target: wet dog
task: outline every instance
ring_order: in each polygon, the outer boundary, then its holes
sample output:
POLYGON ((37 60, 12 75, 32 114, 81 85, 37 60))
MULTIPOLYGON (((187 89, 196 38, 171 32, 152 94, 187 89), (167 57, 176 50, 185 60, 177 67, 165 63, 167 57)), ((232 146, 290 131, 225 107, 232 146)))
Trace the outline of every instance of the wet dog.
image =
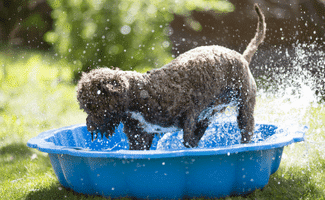
POLYGON ((183 130, 184 146, 189 147, 196 147, 210 123, 212 115, 220 111, 219 106, 235 102, 238 110, 237 122, 242 134, 241 142, 246 143, 250 141, 255 127, 254 112, 256 93, 256 84, 249 68, 249 64, 259 44, 264 40, 266 28, 264 16, 258 5, 254 4, 255 10, 258 16, 258 24, 255 36, 250 42, 243 54, 217 45, 197 47, 180 55, 168 64, 158 69, 151 70, 144 74, 132 71, 115 70, 107 68, 94 69, 88 73, 83 73, 78 85, 77 96, 80 106, 87 114, 87 128, 96 138, 98 133, 110 137, 121 121, 124 125, 124 131, 128 138, 130 150, 145 150, 150 148, 155 133, 162 132, 162 127, 174 127, 183 130), (149 123, 156 126, 148 126, 149 123))

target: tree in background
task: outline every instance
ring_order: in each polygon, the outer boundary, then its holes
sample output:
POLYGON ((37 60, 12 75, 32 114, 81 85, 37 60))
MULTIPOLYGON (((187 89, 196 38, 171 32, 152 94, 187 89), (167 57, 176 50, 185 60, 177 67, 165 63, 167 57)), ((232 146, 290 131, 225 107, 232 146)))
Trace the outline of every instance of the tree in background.
POLYGON ((43 36, 46 32, 50 30, 52 26, 52 20, 50 16, 51 9, 46 2, 46 0, 0 0, 0 44, 4 45, 8 44, 12 46, 24 46, 29 48, 33 48, 48 49, 49 45, 43 42, 43 36))
POLYGON ((66 59, 74 64, 74 71, 77 79, 81 71, 87 71, 94 68, 114 66, 124 70, 132 70, 145 71, 152 68, 160 67, 169 62, 172 58, 170 49, 172 45, 168 37, 172 32, 169 23, 173 20, 174 14, 183 15, 188 17, 187 23, 195 30, 200 30, 201 28, 199 23, 190 17, 191 10, 213 10, 221 12, 229 12, 234 10, 233 5, 227 1, 223 0, 212 1, 198 0, 100 0, 47 0, 52 9, 52 17, 54 20, 54 30, 49 32, 45 36, 45 40, 54 46, 55 50, 62 59, 66 59))

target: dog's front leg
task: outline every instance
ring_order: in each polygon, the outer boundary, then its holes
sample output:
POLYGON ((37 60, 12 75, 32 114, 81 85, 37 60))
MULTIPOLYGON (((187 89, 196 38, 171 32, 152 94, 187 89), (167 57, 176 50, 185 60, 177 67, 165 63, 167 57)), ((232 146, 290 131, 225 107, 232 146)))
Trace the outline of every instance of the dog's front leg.
POLYGON ((207 117, 206 119, 204 119, 196 123, 196 128, 194 132, 196 139, 197 137, 198 143, 200 139, 201 139, 209 125, 210 125, 210 121, 207 117))
POLYGON ((132 118, 130 117, 132 116, 127 116, 124 122, 124 132, 127 136, 129 141, 129 150, 149 150, 151 146, 154 135, 153 134, 149 134, 145 132, 141 125, 141 123, 139 120, 132 118))

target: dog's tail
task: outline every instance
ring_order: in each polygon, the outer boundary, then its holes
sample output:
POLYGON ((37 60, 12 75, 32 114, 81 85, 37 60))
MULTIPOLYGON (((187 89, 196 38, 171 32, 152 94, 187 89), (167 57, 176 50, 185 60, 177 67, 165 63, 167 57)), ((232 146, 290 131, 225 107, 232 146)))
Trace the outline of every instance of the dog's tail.
POLYGON ((249 64, 260 43, 262 43, 265 37, 266 30, 266 26, 265 19, 264 15, 261 10, 257 4, 254 4, 254 7, 256 12, 258 16, 258 20, 257 29, 255 36, 250 42, 243 54, 244 58, 246 59, 249 64))

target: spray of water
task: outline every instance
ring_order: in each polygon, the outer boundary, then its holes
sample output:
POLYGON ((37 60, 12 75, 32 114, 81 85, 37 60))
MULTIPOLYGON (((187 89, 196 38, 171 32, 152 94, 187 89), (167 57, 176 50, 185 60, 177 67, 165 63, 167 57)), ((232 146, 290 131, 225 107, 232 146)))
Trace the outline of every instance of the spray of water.
POLYGON ((324 77, 325 55, 322 47, 315 44, 305 45, 307 44, 296 44, 293 48, 293 55, 286 54, 289 65, 285 71, 274 75, 273 78, 276 79, 276 90, 269 91, 265 88, 259 89, 258 93, 257 104, 255 113, 256 121, 261 123, 262 122, 274 123, 285 130, 288 133, 293 133, 299 130, 302 130, 304 125, 308 126, 308 130, 305 137, 305 141, 303 144, 293 144, 289 146, 283 155, 283 161, 290 165, 307 165, 309 169, 309 157, 312 149, 317 149, 321 151, 325 149, 324 136, 325 127, 324 126, 324 103, 320 103, 324 96, 322 93, 324 90, 324 77), (295 154, 295 156, 287 156, 286 153, 291 154, 295 154), (302 148, 296 148, 297 145, 304 147, 302 148))

